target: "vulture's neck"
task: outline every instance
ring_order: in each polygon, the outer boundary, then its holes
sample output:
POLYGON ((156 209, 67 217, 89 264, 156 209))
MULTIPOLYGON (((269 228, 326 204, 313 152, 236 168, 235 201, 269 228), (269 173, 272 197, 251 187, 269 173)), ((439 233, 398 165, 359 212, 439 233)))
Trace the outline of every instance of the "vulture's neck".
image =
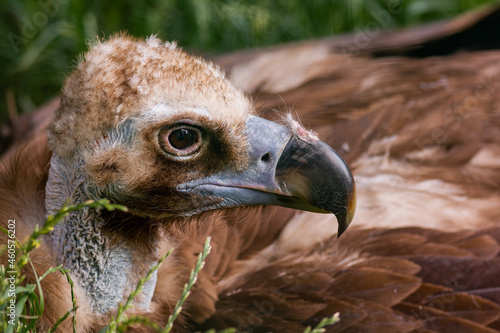
MULTIPOLYGON (((137 253, 126 241, 117 237, 112 238, 103 231, 103 218, 93 209, 85 208, 79 211, 71 212, 61 223, 56 226, 50 236, 51 244, 58 263, 69 269, 72 277, 76 278, 85 291, 91 307, 94 312, 105 313, 116 308, 135 288, 140 278, 145 276, 147 272, 156 262, 137 253)), ((52 214, 56 212, 66 204, 72 205, 82 203, 90 199, 96 199, 88 187, 89 182, 81 159, 76 161, 63 159, 52 156, 49 177, 46 187, 46 204, 47 214, 52 214)), ((156 273, 145 285, 135 304, 143 310, 148 310, 157 280, 156 273)))

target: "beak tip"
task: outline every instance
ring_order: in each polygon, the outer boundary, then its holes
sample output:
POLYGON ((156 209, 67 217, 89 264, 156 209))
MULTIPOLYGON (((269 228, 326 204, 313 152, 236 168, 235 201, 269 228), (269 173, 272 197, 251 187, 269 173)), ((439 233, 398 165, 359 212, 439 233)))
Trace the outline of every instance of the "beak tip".
POLYGON ((347 205, 347 211, 344 215, 344 213, 338 215, 337 217, 338 221, 338 230, 337 237, 340 237, 349 226, 353 220, 356 209, 357 202, 356 187, 354 182, 353 180, 352 186, 353 188, 351 197, 347 205))
POLYGON ((338 226, 338 230, 337 237, 338 238, 344 233, 347 228, 347 223, 343 223, 339 222, 338 226))

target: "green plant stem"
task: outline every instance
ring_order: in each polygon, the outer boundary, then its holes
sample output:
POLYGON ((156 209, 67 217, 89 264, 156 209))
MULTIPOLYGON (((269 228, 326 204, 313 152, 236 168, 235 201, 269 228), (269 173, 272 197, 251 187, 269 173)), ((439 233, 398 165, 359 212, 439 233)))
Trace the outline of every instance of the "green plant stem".
POLYGON ((169 316, 167 324, 161 332, 166 333, 170 332, 173 326, 173 323, 182 310, 182 306, 186 300, 190 293, 191 288, 193 287, 197 280, 198 275, 201 270, 204 266, 206 257, 207 257, 211 250, 210 239, 212 238, 208 237, 205 242, 203 251, 199 255, 194 269, 192 270, 187 284, 185 284, 181 297, 175 306, 173 313, 169 316))

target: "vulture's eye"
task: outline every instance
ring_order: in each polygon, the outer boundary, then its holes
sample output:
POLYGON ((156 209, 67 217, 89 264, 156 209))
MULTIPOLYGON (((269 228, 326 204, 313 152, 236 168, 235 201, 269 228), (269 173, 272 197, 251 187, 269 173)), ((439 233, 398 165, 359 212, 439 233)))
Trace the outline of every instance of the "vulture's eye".
POLYGON ((164 128, 159 133, 160 144, 163 150, 170 154, 178 156, 187 156, 196 152, 199 148, 201 144, 202 136, 201 130, 197 127, 185 124, 181 124, 176 126, 164 128))

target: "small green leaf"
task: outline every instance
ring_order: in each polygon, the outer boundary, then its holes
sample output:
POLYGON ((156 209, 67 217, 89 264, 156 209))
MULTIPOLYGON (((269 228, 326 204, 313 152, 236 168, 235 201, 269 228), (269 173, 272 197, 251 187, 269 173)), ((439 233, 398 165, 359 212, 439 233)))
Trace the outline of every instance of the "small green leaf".
POLYGON ((106 326, 100 329, 99 332, 100 333, 104 333, 108 332, 109 328, 109 324, 108 326, 106 326))
POLYGON ((32 293, 35 289, 36 286, 32 284, 29 284, 25 286, 16 286, 15 291, 16 294, 23 293, 23 292, 32 293))

